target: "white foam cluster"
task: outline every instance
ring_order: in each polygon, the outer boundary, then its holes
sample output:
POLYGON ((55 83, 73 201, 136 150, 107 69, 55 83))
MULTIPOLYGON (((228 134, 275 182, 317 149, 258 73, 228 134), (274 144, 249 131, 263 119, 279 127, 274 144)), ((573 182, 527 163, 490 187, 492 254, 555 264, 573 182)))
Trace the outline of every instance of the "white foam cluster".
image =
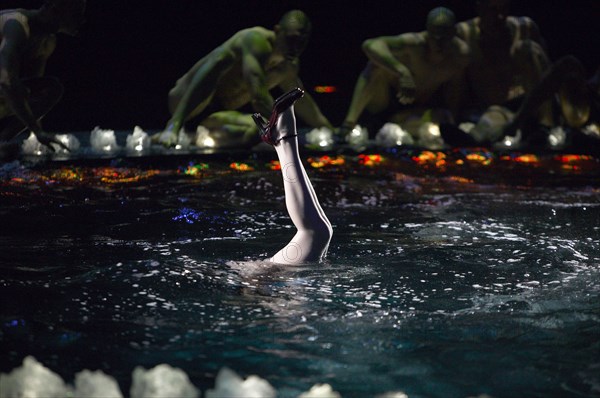
POLYGON ((196 130, 195 145, 201 148, 214 148, 216 144, 215 140, 210 134, 209 129, 202 125, 198 125, 196 130))
MULTIPOLYGON (((0 373, 0 398, 26 397, 31 398, 62 398, 66 397, 83 398, 93 397, 114 398, 124 398, 115 379, 99 371, 84 370, 76 374, 73 385, 68 384, 58 375, 41 364, 31 355, 24 359, 22 366, 14 369, 9 373, 0 373)), ((166 364, 161 364, 151 369, 136 367, 132 374, 132 381, 129 397, 134 398, 200 398, 202 393, 190 382, 188 375, 182 370, 166 364)), ((231 369, 224 367, 219 371, 215 380, 215 388, 205 391, 204 398, 275 398, 278 392, 268 381, 253 374, 244 379, 231 369)), ((329 384, 315 384, 310 390, 299 395, 298 398, 341 398, 340 394, 332 389, 329 384)), ((398 395, 398 398, 406 396, 398 395)))
POLYGON ((130 394, 131 398, 159 398, 166 397, 189 398, 195 398, 199 397, 199 392, 191 383, 186 373, 180 369, 171 367, 165 364, 161 364, 149 370, 140 367, 136 367, 133 372, 133 379, 130 394))
POLYGON ((118 150, 119 148, 116 141, 115 130, 106 129, 101 129, 98 125, 91 131, 90 138, 90 142, 91 146, 95 151, 105 153, 110 153, 118 150))
POLYGON ((359 125, 357 125, 346 135, 345 139, 348 144, 353 147, 356 148, 364 147, 368 140, 368 133, 367 129, 359 125))
POLYGON ((191 139, 188 134, 182 128, 178 136, 178 140, 176 146, 175 144, 175 149, 179 150, 183 149, 187 149, 190 147, 191 143, 191 139))
POLYGON ((404 145, 414 145, 414 140, 412 136, 406 130, 402 129, 400 125, 393 123, 385 123, 381 128, 376 135, 375 140, 377 145, 383 147, 390 147, 404 145))
POLYGON ((221 369, 217 375, 215 382, 215 388, 211 390, 207 390, 204 398, 275 398, 277 394, 275 389, 265 380, 253 374, 244 380, 232 370, 226 367, 221 369))
POLYGON ((520 145, 522 137, 522 133, 520 129, 518 129, 515 135, 516 136, 506 136, 502 138, 503 139, 493 145, 494 149, 505 149, 516 148, 520 145))
POLYGON ((562 148, 566 143, 567 134, 565 130, 560 126, 556 126, 549 131, 548 137, 548 141, 549 145, 553 148, 562 148))
POLYGON ((151 147, 151 143, 149 135, 139 126, 135 126, 132 134, 129 134, 126 139, 126 147, 129 152, 140 153, 147 152, 151 147))
POLYGON ((487 109, 485 113, 481 116, 476 124, 469 132, 477 142, 495 142, 502 139, 503 129, 508 122, 512 121, 514 117, 514 113, 505 107, 494 105, 487 109))
POLYGON ((77 151, 80 147, 80 142, 73 134, 59 134, 55 135, 56 139, 68 148, 68 150, 57 144, 53 143, 50 144, 54 151, 51 150, 46 146, 40 143, 33 132, 31 132, 28 138, 23 141, 21 148, 23 153, 27 155, 43 156, 52 153, 66 155, 77 151))
POLYGON ((42 398, 61 398, 67 395, 69 389, 60 376, 54 373, 35 360, 35 358, 29 356, 24 359, 23 364, 20 368, 16 368, 9 374, 0 373, 0 397, 4 398, 15 397, 42 398))
POLYGON ((28 138, 23 141, 21 148, 23 153, 27 155, 31 155, 40 156, 48 154, 50 150, 39 142, 33 132, 31 132, 28 138))
POLYGON ((307 144, 312 147, 316 147, 320 149, 327 149, 332 147, 334 143, 333 134, 332 130, 325 127, 316 128, 307 133, 305 137, 307 144))
POLYGON ((78 151, 80 147, 80 143, 78 139, 72 134, 57 134, 55 137, 57 140, 67 147, 67 149, 57 144, 53 143, 49 144, 54 148, 56 154, 64 154, 66 155, 78 151))
POLYGON ((418 132, 418 137, 417 142, 419 146, 429 149, 434 150, 438 150, 443 149, 445 144, 440 131, 439 125, 429 122, 425 122, 419 127, 418 132))
POLYGON ((332 387, 328 384, 315 384, 310 390, 306 392, 301 394, 298 398, 341 398, 340 394, 332 389, 332 387))

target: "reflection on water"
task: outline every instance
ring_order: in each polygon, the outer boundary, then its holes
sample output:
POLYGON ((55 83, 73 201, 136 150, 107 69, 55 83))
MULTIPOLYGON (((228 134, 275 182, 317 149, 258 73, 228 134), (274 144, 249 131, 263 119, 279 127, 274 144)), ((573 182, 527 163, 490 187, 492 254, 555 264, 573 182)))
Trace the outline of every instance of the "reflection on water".
POLYGON ((599 394, 600 272, 600 190, 592 184, 566 188, 479 183, 462 176, 419 177, 392 173, 385 178, 311 171, 315 188, 335 230, 326 263, 287 268, 260 261, 276 252, 295 233, 285 210, 278 171, 231 172, 212 175, 149 168, 81 168, 17 172, 3 179, 0 213, 0 322, 0 347, 4 355, 0 371, 9 372, 30 354, 69 381, 81 369, 100 369, 118 380, 122 391, 129 391, 132 370, 138 365, 149 369, 163 362, 184 370, 198 390, 212 389, 218 370, 225 366, 243 375, 256 374, 270 382, 282 397, 296 396, 317 383, 328 383, 343 396, 373 396, 391 391, 405 391, 409 397, 524 396, 590 397, 599 394))

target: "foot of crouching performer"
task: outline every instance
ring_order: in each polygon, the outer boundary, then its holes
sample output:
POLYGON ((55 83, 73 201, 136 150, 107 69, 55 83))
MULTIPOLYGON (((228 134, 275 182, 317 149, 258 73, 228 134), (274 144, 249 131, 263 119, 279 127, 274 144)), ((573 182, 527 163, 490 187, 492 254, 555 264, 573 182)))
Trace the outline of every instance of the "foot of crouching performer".
POLYGON ((269 261, 285 264, 299 264, 307 262, 317 262, 324 259, 333 233, 332 227, 318 201, 317 196, 308 177, 299 155, 295 115, 293 109, 294 103, 304 95, 303 90, 297 88, 278 98, 275 102, 272 114, 267 122, 260 114, 256 113, 252 116, 258 126, 262 140, 274 146, 280 162, 284 185, 286 206, 291 219, 298 230, 290 242, 272 257, 269 261))

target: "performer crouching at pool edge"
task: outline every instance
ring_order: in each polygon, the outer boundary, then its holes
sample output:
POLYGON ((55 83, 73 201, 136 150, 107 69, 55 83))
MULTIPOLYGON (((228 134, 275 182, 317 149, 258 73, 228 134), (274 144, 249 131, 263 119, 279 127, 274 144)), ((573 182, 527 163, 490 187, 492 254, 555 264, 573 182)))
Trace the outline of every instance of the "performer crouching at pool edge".
POLYGON ((291 219, 297 229, 296 233, 290 242, 273 256, 269 261, 282 264, 299 264, 307 262, 321 262, 325 257, 333 232, 332 226, 320 205, 316 194, 306 172, 299 155, 295 114, 293 108, 295 102, 303 96, 304 92, 298 87, 275 100, 272 113, 268 121, 259 113, 254 113, 253 118, 258 127, 261 139, 275 148, 280 163, 284 186, 286 206, 291 219))

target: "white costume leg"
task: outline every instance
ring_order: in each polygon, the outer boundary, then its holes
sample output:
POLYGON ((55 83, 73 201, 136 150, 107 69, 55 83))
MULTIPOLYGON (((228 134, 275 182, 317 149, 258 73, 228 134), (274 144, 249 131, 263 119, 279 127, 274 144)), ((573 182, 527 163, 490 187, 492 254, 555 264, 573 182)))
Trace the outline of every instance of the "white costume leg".
POLYGON ((316 195, 300 159, 296 134, 296 121, 292 106, 281 115, 277 122, 278 137, 286 137, 274 146, 280 162, 284 185, 286 204, 289 215, 298 230, 290 242, 272 257, 269 261, 285 264, 296 264, 322 260, 326 254, 333 231, 331 225, 319 203, 316 195))

